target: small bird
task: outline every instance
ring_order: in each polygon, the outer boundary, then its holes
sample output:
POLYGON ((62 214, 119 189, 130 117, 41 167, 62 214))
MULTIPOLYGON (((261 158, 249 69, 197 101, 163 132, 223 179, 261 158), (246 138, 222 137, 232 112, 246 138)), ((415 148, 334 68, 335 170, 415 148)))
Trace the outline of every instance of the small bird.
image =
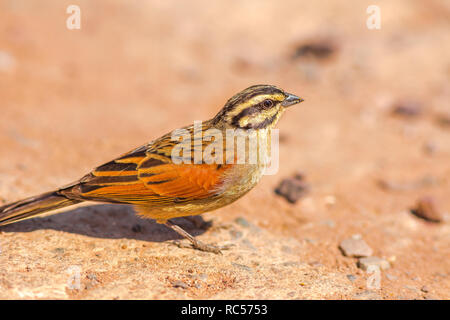
MULTIPOLYGON (((169 220, 171 218, 192 216, 214 210, 232 203, 250 191, 261 178, 267 165, 265 159, 270 155, 271 131, 287 108, 304 100, 272 85, 254 85, 240 92, 227 101, 224 106, 215 117, 200 124, 177 129, 98 167, 77 181, 53 191, 11 203, 0 207, 0 226, 27 219, 42 213, 87 201, 121 204, 131 204, 140 216, 153 219, 171 228, 179 234, 190 241, 192 247, 199 250, 217 253, 223 248, 203 243, 169 220), (223 148, 222 156, 218 153, 215 163, 194 158, 197 151, 205 152, 216 139, 204 139, 212 129, 224 135, 230 130, 254 131, 258 137, 258 150, 265 150, 254 163, 236 161, 236 154, 228 153, 230 149, 224 140, 220 142, 219 148, 223 148), (192 138, 176 142, 174 136, 179 132, 187 133, 192 138), (181 146, 188 151, 181 158, 174 156, 175 150, 181 146)), ((250 153, 247 146, 245 152, 250 153)))

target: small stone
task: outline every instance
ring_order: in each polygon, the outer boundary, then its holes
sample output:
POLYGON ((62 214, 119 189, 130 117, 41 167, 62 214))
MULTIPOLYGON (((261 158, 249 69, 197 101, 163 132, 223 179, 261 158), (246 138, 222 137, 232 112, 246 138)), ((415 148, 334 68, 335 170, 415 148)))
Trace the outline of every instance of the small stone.
POLYGON ((436 117, 436 121, 441 127, 445 127, 450 128, 450 114, 438 114, 436 117))
POLYGON ((390 274, 386 274, 386 278, 391 281, 394 281, 398 279, 398 277, 390 274))
POLYGON ((232 263, 232 265, 238 268, 242 269, 246 271, 253 272, 252 268, 245 265, 240 264, 236 263, 232 263))
POLYGON ((326 220, 322 222, 324 223, 323 224, 329 227, 330 228, 334 228, 336 225, 334 221, 332 220, 326 220))
POLYGON ((362 238, 361 234, 353 234, 351 237, 352 239, 357 240, 361 240, 362 238))
POLYGON ((251 225, 250 224, 246 219, 242 217, 239 217, 235 219, 235 222, 243 227, 247 228, 251 225))
POLYGON ((429 287, 425 285, 423 287, 422 285, 421 291, 427 293, 430 291, 429 287))
POLYGON ((63 248, 58 247, 59 248, 55 248, 53 251, 54 253, 59 254, 63 254, 65 253, 65 249, 63 248))
POLYGON ((257 251, 258 249, 253 245, 251 241, 245 238, 241 240, 241 244, 248 248, 249 249, 253 251, 257 251))
POLYGON ((310 244, 314 244, 317 243, 317 240, 309 238, 305 238, 304 241, 310 244))
POLYGON ((178 288, 187 289, 189 286, 184 282, 180 281, 177 281, 173 282, 173 287, 178 288))
POLYGON ((335 196, 329 195, 324 198, 324 201, 326 205, 331 206, 336 204, 336 200, 335 196))
POLYGON ((422 110, 421 106, 418 102, 412 101, 401 101, 397 103, 393 106, 392 112, 393 114, 401 116, 410 118, 419 116, 422 112, 422 110))
POLYGON ((235 240, 241 238, 243 235, 243 233, 239 231, 233 229, 229 231, 230 234, 233 240, 235 240))
POLYGON ((284 245, 281 247, 281 251, 285 253, 292 253, 293 251, 293 249, 291 247, 284 245))
POLYGON ((352 274, 348 274, 346 277, 352 282, 353 282, 358 278, 356 276, 352 274))
POLYGON ((337 51, 337 47, 336 42, 332 41, 332 39, 324 38, 318 38, 314 39, 308 40, 296 46, 295 50, 292 56, 292 59, 305 58, 305 57, 309 58, 320 59, 326 59, 333 55, 337 51))
POLYGON ((408 285, 405 285, 404 288, 409 290, 412 291, 417 292, 418 290, 416 287, 408 285))
POLYGON ((341 242, 339 246, 339 247, 344 255, 350 257, 368 257, 372 255, 373 251, 363 239, 356 239, 352 237, 353 238, 346 239, 341 242))
POLYGON ((312 267, 318 268, 319 267, 323 267, 324 265, 318 261, 314 261, 307 263, 312 267))
POLYGON ((381 296, 375 292, 368 290, 355 294, 353 298, 359 300, 380 300, 381 298, 381 296))
POLYGON ((391 263, 391 264, 395 262, 397 258, 395 257, 397 256, 391 256, 386 259, 391 263))
POLYGON ((386 260, 382 259, 378 257, 366 257, 364 258, 360 258, 358 262, 358 267, 365 271, 368 270, 370 266, 376 266, 383 270, 389 269, 390 267, 390 263, 386 260))
POLYGON ((435 222, 437 223, 442 222, 443 218, 443 216, 441 212, 438 208, 435 199, 431 197, 423 197, 418 200, 418 201, 415 208, 411 209, 411 213, 412 213, 418 217, 431 222, 435 222))
POLYGON ((437 148, 436 144, 431 141, 427 141, 423 146, 423 150, 427 155, 431 155, 435 154, 438 148, 437 148))
POLYGON ((202 281, 206 281, 208 279, 208 275, 203 273, 199 274, 195 277, 198 279, 202 281))
POLYGON ((91 280, 96 281, 97 281, 97 277, 96 274, 92 273, 88 273, 86 277, 91 280))
POLYGON ((298 173, 293 176, 295 177, 283 179, 275 190, 275 193, 285 198, 289 203, 295 203, 309 191, 309 186, 304 180, 304 176, 300 173, 298 173))

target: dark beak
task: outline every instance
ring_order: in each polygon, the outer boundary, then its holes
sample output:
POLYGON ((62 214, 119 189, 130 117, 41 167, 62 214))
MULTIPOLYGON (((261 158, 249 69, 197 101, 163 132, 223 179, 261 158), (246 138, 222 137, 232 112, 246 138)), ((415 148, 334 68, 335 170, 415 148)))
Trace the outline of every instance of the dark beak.
POLYGON ((284 101, 282 101, 281 105, 284 107, 288 107, 301 102, 304 101, 303 99, 295 95, 287 93, 287 96, 284 101))

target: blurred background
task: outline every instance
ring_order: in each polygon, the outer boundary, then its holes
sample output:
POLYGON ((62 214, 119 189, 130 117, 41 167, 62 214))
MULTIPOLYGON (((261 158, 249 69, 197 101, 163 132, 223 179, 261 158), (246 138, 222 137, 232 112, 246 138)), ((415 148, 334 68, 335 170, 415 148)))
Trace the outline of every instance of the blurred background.
MULTIPOLYGON (((50 1, 0 0, 0 201, 7 202, 49 190, 77 179, 94 167, 178 127, 213 117, 233 94, 253 84, 273 84, 304 98, 305 102, 287 111, 279 124, 281 138, 279 174, 265 178, 249 195, 231 206, 205 216, 227 222, 240 216, 280 236, 293 238, 302 243, 301 260, 310 263, 319 261, 324 268, 365 278, 354 260, 343 256, 338 248, 340 241, 355 234, 362 235, 376 255, 389 261, 392 265, 382 290, 376 293, 382 298, 450 298, 450 245, 448 215, 450 208, 450 2, 445 0, 417 1, 265 1, 259 0, 225 1, 118 1, 50 1), (273 192, 281 180, 300 172, 308 189, 296 203, 290 203, 273 192), (66 28, 68 5, 78 5, 81 11, 81 29, 66 28), (381 13, 380 29, 369 29, 366 24, 371 14, 365 11, 371 5, 378 5, 381 13)), ((333 294, 322 297, 352 297, 353 293, 333 294)))

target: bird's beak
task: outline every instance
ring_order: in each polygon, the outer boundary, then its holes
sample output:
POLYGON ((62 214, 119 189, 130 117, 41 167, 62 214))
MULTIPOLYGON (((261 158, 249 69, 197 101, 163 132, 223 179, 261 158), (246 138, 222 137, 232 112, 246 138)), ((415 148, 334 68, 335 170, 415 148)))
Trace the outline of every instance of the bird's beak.
POLYGON ((293 105, 304 101, 303 99, 295 95, 288 93, 287 92, 287 96, 281 104, 284 107, 288 107, 293 105))

